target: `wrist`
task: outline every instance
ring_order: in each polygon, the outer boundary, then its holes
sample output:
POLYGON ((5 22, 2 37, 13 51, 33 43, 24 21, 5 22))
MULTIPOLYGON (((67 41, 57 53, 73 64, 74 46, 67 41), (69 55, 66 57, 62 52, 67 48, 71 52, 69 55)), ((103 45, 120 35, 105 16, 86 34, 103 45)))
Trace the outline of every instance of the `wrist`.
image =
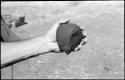
POLYGON ((46 41, 47 46, 48 44, 49 51, 54 52, 52 51, 56 52, 60 52, 58 45, 56 41, 54 41, 50 40, 47 36, 46 41))
POLYGON ((37 48, 37 52, 36 55, 37 53, 40 54, 47 52, 50 52, 52 50, 52 46, 51 42, 47 37, 43 36, 44 37, 37 37, 35 41, 36 43, 34 44, 38 44, 37 48))
POLYGON ((54 48, 54 46, 50 39, 46 38, 45 39, 45 43, 47 51, 49 51, 49 52, 53 50, 54 48))

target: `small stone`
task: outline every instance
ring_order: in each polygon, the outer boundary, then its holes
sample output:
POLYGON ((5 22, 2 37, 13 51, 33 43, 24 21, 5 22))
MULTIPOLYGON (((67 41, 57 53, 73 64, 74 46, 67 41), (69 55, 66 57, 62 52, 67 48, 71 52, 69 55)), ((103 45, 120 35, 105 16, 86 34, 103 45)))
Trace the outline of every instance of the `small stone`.
POLYGON ((56 75, 55 77, 58 78, 56 77, 60 77, 60 75, 56 75))
POLYGON ((120 72, 113 72, 117 74, 120 72))
POLYGON ((104 70, 109 71, 111 70, 109 68, 105 66, 104 69, 104 70))
POLYGON ((39 64, 43 64, 46 63, 39 60, 36 62, 39 64))
POLYGON ((57 71, 56 69, 55 74, 59 74, 58 69, 57 71))

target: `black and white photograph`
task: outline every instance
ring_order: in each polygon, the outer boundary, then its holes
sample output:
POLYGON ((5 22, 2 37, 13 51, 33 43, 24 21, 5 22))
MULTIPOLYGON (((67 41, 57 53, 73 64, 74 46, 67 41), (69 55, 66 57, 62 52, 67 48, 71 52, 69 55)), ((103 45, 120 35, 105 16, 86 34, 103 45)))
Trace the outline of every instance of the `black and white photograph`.
POLYGON ((92 1, 1 1, 1 79, 60 79, 124 79, 124 20, 124 0, 99 0, 95 1, 96 0, 92 1))

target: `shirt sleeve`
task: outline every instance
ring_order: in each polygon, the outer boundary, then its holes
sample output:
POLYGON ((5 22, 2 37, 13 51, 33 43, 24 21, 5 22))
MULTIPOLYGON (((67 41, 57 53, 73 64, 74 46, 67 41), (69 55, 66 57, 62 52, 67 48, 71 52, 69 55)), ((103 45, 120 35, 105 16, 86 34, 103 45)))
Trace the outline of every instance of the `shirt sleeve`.
POLYGON ((18 37, 20 36, 17 36, 14 32, 9 29, 8 25, 1 16, 1 39, 3 39, 5 41, 17 41, 22 40, 18 37))

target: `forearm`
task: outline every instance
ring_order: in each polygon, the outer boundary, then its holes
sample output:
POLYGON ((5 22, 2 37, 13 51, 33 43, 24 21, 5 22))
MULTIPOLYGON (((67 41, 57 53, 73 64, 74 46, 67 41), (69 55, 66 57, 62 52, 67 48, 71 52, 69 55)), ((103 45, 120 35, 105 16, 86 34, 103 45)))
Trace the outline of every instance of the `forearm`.
POLYGON ((43 37, 42 38, 38 38, 27 40, 16 42, 8 42, 6 43, 2 42, 1 45, 1 65, 6 63, 11 62, 15 60, 16 60, 29 57, 30 56, 41 53, 43 53, 47 52, 51 50, 50 46, 46 39, 43 37), (40 48, 41 46, 42 48, 43 49, 40 48))

